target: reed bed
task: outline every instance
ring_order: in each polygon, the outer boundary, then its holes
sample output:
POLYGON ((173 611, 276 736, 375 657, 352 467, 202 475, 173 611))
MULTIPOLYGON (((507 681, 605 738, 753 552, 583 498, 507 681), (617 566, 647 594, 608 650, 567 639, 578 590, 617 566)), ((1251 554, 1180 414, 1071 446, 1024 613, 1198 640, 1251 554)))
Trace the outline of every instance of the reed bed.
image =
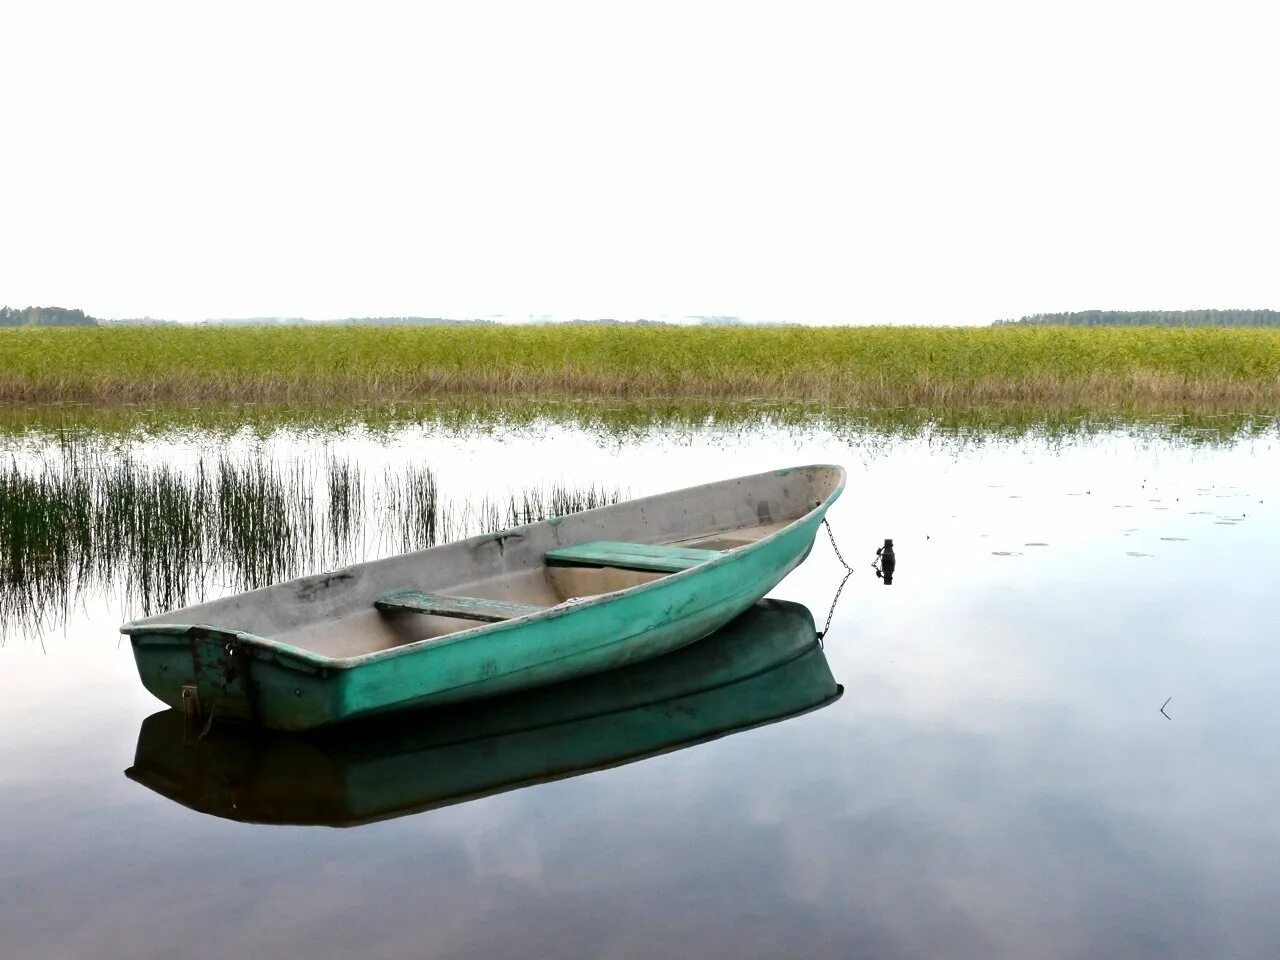
POLYGON ((465 396, 403 402, 245 403, 91 405, 87 404, 0 405, 0 453, 51 443, 70 430, 118 444, 158 437, 201 434, 214 443, 246 434, 263 438, 299 433, 340 435, 351 430, 392 439, 405 430, 454 437, 495 436, 559 426, 622 442, 660 435, 671 443, 712 442, 720 435, 759 430, 785 430, 790 433, 829 432, 855 445, 901 441, 927 436, 952 440, 1031 437, 1086 438, 1099 432, 1121 429, 1185 442, 1226 444, 1276 430, 1277 417, 1227 405, 1199 404, 1193 406, 1125 405, 1101 410, 1083 406, 1023 403, 969 407, 863 407, 816 402, 744 400, 627 400, 465 396))
POLYGON ((36 632, 62 617, 73 601, 116 591, 131 614, 145 615, 198 602, 212 593, 245 590, 391 553, 417 549, 618 501, 623 492, 594 486, 522 488, 502 497, 448 499, 441 495, 436 475, 429 467, 415 465, 385 473, 373 483, 352 461, 340 458, 274 460, 260 453, 209 453, 191 469, 141 462, 127 450, 120 454, 83 440, 66 440, 38 464, 0 463, 0 639, 9 632, 36 632))
POLYGON ((465 395, 731 399, 766 398, 875 406, 949 407, 1015 403, 1110 407, 1136 404, 1225 405, 1262 412, 1280 410, 1280 331, 1266 329, 1017 327, 975 328, 756 328, 559 326, 423 327, 296 326, 261 327, 24 329, 0 331, 0 403, 205 401, 258 402, 378 401, 465 395))

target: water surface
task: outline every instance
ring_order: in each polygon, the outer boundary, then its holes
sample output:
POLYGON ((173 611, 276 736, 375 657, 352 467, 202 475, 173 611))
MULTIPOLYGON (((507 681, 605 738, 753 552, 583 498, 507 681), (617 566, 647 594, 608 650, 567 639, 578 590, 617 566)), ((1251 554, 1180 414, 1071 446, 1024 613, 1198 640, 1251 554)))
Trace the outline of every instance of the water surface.
MULTIPOLYGON (((1118 422, 1086 430, 902 428, 821 417, 658 417, 621 424, 538 412, 515 420, 435 417, 381 423, 156 424, 88 434, 110 467, 125 458, 188 479, 219 457, 307 471, 315 501, 289 501, 296 525, 323 516, 288 572, 403 550, 404 515, 385 506, 412 470, 431 467, 441 499, 471 513, 530 489, 589 487, 638 495, 784 465, 835 461, 850 469, 849 489, 829 515, 839 548, 856 569, 835 610, 821 657, 844 695, 818 708, 639 761, 343 829, 244 823, 188 808, 128 778, 147 718, 162 708, 142 689, 116 627, 154 600, 127 562, 71 568, 32 618, 6 606, 0 674, 0 920, 5 957, 770 957, 795 955, 869 957, 1260 957, 1280 954, 1280 812, 1273 777, 1280 764, 1280 705, 1277 701, 1280 434, 1267 423, 1219 430, 1118 422), (360 491, 340 558, 333 553, 327 465, 347 464, 360 491), (875 578, 874 549, 891 536, 899 559, 892 587, 875 578)), ((827 542, 773 594, 808 608, 820 628, 844 572, 827 542)), ((61 456, 57 430, 38 422, 7 434, 8 461, 30 477, 61 456)), ((223 544, 226 562, 194 566, 173 555, 187 589, 205 597, 241 588, 235 544, 223 544)), ((172 552, 172 532, 135 529, 112 558, 138 556, 150 534, 172 552)), ((32 583, 10 564, 3 587, 13 599, 32 583)))

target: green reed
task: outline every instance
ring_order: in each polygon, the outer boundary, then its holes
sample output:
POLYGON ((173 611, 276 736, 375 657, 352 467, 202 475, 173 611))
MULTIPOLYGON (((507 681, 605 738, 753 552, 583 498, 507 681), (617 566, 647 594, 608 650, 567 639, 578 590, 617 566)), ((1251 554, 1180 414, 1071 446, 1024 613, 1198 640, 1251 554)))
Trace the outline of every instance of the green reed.
POLYGON ((807 402, 677 400, 673 401, 571 400, 483 397, 456 397, 403 403, 230 404, 117 406, 49 405, 0 408, 0 449, 29 447, 33 441, 54 442, 70 428, 119 443, 198 432, 216 441, 245 433, 262 439, 297 431, 334 434, 350 431, 388 437, 405 430, 426 428, 440 436, 471 436, 561 426, 621 442, 658 434, 674 442, 776 428, 805 432, 823 431, 857 442, 905 441, 925 436, 976 439, 1038 437, 1081 440, 1103 431, 1136 429, 1179 441, 1228 444, 1274 430, 1277 418, 1238 407, 1213 408, 1201 404, 1175 410, 1140 405, 1101 410, 1073 405, 1005 404, 975 407, 945 406, 859 407, 807 402))
POLYGON ((403 552, 431 547, 440 541, 440 504, 437 481, 434 472, 426 467, 410 465, 402 471, 394 472, 389 469, 384 474, 382 504, 383 528, 398 531, 398 548, 403 552))
POLYGON ((443 499, 434 470, 420 464, 387 471, 373 484, 350 459, 328 455, 318 462, 299 458, 276 461, 260 452, 206 454, 190 469, 142 461, 127 448, 121 452, 65 436, 38 461, 21 463, 13 456, 0 467, 0 631, 37 632, 63 616, 75 599, 117 591, 130 613, 146 615, 200 601, 211 592, 242 591, 393 552, 403 552, 620 500, 620 490, 556 486, 516 491, 507 499, 443 499))
POLYGON ((457 395, 798 400, 866 406, 955 406, 997 403, 1082 406, 1097 410, 1140 404, 1175 410, 1190 406, 1269 412, 1280 410, 1280 330, 1254 328, 1074 327, 670 327, 576 326, 408 327, 297 325, 233 327, 15 329, 0 331, 0 403, 260 402, 393 401, 457 395))

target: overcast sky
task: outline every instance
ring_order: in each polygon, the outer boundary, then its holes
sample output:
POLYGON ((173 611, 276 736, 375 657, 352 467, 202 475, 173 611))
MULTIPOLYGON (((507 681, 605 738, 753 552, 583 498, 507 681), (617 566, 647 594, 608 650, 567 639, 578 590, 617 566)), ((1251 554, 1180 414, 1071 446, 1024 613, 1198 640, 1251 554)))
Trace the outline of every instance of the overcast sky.
POLYGON ((479 315, 618 317, 714 314, 801 322, 977 323, 1034 312, 1094 308, 1280 307, 1280 148, 1275 4, 883 2, 865 4, 553 3, 72 3, 30 0, 0 7, 0 304, 78 306, 99 317, 479 315))

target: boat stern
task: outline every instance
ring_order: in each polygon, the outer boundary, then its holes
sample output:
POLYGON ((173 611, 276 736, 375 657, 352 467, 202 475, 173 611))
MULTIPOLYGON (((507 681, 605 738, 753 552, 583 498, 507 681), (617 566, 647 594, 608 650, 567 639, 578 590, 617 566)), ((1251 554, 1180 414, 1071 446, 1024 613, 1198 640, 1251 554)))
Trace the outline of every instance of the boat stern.
POLYGON ((182 710, 190 719, 238 721, 278 729, 302 729, 334 722, 342 714, 340 677, 329 676, 335 672, 304 656, 293 656, 246 634, 200 625, 137 625, 127 625, 121 630, 130 637, 139 676, 148 691, 169 706, 182 710))

